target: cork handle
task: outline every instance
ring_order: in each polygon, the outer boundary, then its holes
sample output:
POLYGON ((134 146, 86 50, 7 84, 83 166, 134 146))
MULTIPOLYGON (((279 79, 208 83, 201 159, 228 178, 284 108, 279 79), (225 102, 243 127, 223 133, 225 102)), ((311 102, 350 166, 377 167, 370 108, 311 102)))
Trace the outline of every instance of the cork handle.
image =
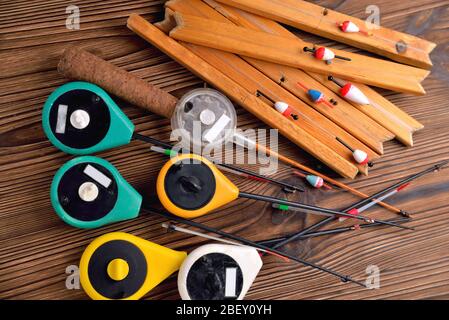
POLYGON ((128 72, 119 68, 108 62, 82 49, 74 47, 69 47, 64 52, 58 64, 58 71, 65 76, 69 78, 93 83, 101 87, 110 93, 115 95, 135 105, 167 118, 171 117, 177 102, 175 97, 128 72))

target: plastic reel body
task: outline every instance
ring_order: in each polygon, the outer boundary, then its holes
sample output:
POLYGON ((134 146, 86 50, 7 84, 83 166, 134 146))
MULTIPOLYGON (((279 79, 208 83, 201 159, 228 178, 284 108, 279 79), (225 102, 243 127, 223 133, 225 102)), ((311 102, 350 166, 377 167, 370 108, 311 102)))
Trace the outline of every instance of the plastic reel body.
POLYGON ((185 218, 194 218, 203 215, 228 203, 236 199, 239 193, 239 189, 208 160, 198 155, 192 154, 183 154, 172 158, 163 166, 158 175, 156 188, 159 199, 166 210, 175 215, 185 218), (197 186, 200 190, 191 190, 197 186), (187 188, 185 181, 187 179, 187 188))
POLYGON ((235 109, 231 101, 219 91, 207 88, 199 88, 191 91, 184 95, 178 102, 172 117, 171 122, 172 130, 176 130, 183 146, 190 148, 190 143, 198 147, 212 147, 221 145, 232 139, 237 125, 237 118, 235 109))
POLYGON ((114 232, 100 236, 90 243, 82 254, 79 267, 81 284, 84 290, 94 300, 117 299, 136 300, 142 297, 174 272, 178 270, 187 255, 185 252, 176 251, 132 235, 121 232, 114 232))
POLYGON ((242 246, 217 244, 209 244, 200 247, 191 252, 184 261, 178 273, 178 288, 180 295, 183 300, 242 300, 251 286, 262 266, 262 261, 256 249, 254 248, 242 246))
POLYGON ((137 217, 140 210, 142 199, 141 195, 122 177, 115 167, 105 160, 97 157, 89 156, 83 156, 71 160, 64 164, 56 173, 53 179, 50 192, 52 205, 59 217, 69 225, 80 228, 96 228, 104 225, 137 217))
POLYGON ((49 96, 44 105, 42 117, 42 123, 45 134, 54 146, 67 153, 77 155, 86 155, 130 143, 134 129, 134 125, 104 90, 93 84, 85 82, 72 82, 59 87, 49 96))

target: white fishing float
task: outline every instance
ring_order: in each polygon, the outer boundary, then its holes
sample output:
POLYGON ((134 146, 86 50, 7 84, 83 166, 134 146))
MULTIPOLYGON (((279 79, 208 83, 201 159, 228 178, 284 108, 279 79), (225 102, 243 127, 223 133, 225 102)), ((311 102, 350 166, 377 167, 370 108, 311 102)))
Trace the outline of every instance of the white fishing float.
POLYGON ((354 84, 350 83, 343 84, 338 81, 332 76, 328 76, 328 80, 333 82, 340 87, 339 91, 341 96, 350 101, 363 105, 367 105, 371 104, 370 101, 366 95, 357 87, 354 84))
POLYGON ((340 138, 336 137, 337 142, 338 141, 348 149, 352 152, 352 155, 355 161, 359 164, 364 165, 369 164, 367 165, 372 166, 373 164, 371 163, 367 153, 362 150, 358 149, 354 149, 352 148, 346 143, 342 140, 340 138))
POLYGON ((370 101, 362 91, 357 87, 351 83, 347 83, 342 87, 340 88, 340 92, 341 96, 348 100, 349 100, 358 104, 365 105, 369 105, 370 101))
POLYGON ((281 101, 276 101, 271 98, 262 92, 258 90, 257 90, 256 94, 257 96, 261 96, 265 98, 270 101, 273 105, 276 111, 277 111, 287 118, 291 118, 297 121, 298 117, 298 116, 290 105, 285 102, 281 101))

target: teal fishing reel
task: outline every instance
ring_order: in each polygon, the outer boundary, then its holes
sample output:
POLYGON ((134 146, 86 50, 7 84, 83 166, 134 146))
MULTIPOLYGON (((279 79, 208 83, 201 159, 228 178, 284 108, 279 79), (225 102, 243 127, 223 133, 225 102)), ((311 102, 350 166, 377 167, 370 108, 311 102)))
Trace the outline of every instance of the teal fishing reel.
POLYGON ((54 146, 67 153, 75 155, 85 155, 128 144, 132 138, 134 130, 134 125, 104 90, 93 84, 85 82, 72 82, 59 87, 48 97, 43 108, 42 123, 45 134, 54 146))
POLYGON ((83 156, 71 160, 64 164, 56 173, 53 179, 50 192, 52 205, 60 218, 69 225, 79 228, 96 228, 108 224, 125 220, 132 219, 138 216, 141 207, 142 197, 120 174, 116 168, 107 161, 98 157, 88 156, 83 156))

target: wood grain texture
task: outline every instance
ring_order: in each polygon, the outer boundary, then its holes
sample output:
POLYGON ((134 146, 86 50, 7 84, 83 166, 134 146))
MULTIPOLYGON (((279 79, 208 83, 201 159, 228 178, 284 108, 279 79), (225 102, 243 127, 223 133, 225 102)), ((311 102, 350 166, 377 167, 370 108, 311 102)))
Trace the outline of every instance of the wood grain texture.
MULTIPOLYGON (((78 230, 63 224, 52 210, 49 199, 49 187, 54 172, 71 157, 58 151, 45 139, 40 126, 40 114, 43 103, 50 92, 67 81, 56 72, 57 61, 67 45, 76 44, 147 80, 179 97, 185 91, 202 85, 202 81, 130 32, 124 25, 130 13, 135 11, 154 23, 162 17, 163 1, 77 1, 81 11, 81 30, 65 29, 67 0, 3 1, 0 10, 0 162, 0 299, 87 299, 82 290, 65 289, 66 266, 77 263, 85 246, 96 237, 109 231, 126 231, 174 249, 190 250, 205 242, 199 238, 173 233, 166 234, 160 226, 160 219, 144 215, 134 220, 95 230, 78 230)), ((449 205, 447 201, 449 190, 449 167, 440 172, 428 175, 414 183, 390 202, 415 214, 414 232, 385 228, 367 230, 295 243, 289 246, 288 250, 312 261, 363 279, 366 266, 375 263, 381 270, 381 290, 366 290, 336 281, 333 277, 271 257, 264 258, 264 265, 246 299, 446 299, 449 295, 449 205)), ((449 99, 448 44, 449 15, 447 2, 438 0, 424 0, 411 7, 407 2, 376 0, 375 4, 380 7, 383 25, 427 39, 438 44, 432 55, 434 66, 432 73, 423 83, 428 94, 422 98, 384 91, 379 92, 425 125, 425 129, 415 133, 415 147, 406 148, 394 141, 385 143, 385 154, 371 171, 369 176, 348 183, 368 193, 372 193, 435 162, 449 158, 448 126, 449 118, 447 103, 449 99)), ((308 215, 279 215, 264 204, 242 199, 214 213, 197 219, 209 225, 256 240, 287 234, 319 219, 308 215)), ((113 163, 128 181, 140 191, 151 194, 157 173, 165 158, 150 152, 145 144, 133 141, 130 145, 98 154, 113 163)), ((165 139, 169 137, 169 121, 119 102, 136 126, 137 131, 165 139)), ((332 191, 309 191, 290 198, 333 208, 343 208, 358 199, 338 190, 332 191)), ((371 0, 351 1, 315 1, 320 5, 362 18, 371 0)), ((172 276, 148 295, 147 299, 179 299, 176 287, 176 277, 172 276)), ((313 159, 282 137, 279 142, 279 151, 321 170, 313 159)), ((242 190, 279 196, 277 188, 231 177, 242 190)), ((264 124, 239 107, 239 126, 243 128, 265 128, 264 124)), ((305 40, 349 50, 355 49, 303 33, 298 34, 305 40)), ((281 165, 275 177, 300 184, 300 178, 293 177, 289 168, 281 165)), ((395 216, 379 207, 367 213, 377 218, 391 218, 395 216)))

